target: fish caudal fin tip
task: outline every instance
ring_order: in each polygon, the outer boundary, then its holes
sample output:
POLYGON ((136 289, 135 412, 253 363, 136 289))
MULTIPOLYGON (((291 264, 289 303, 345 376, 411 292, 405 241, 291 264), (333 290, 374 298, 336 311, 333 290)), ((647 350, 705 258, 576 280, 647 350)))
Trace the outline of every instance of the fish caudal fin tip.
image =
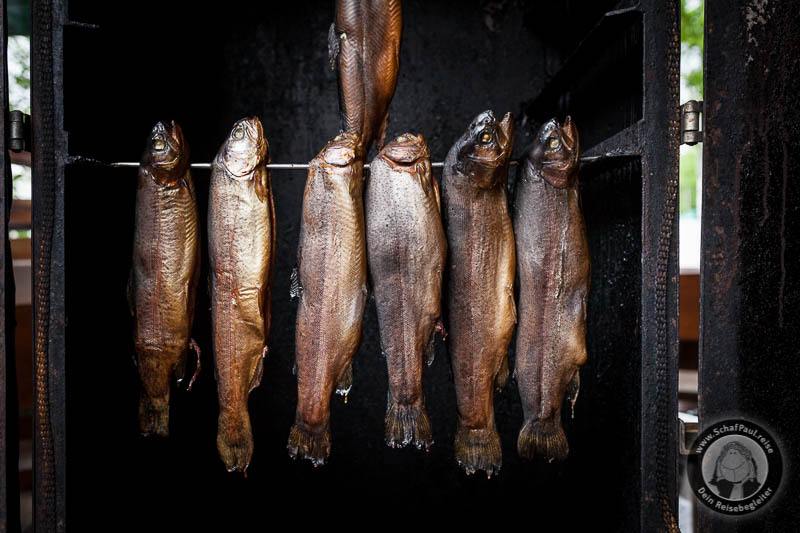
POLYGON ((245 411, 221 411, 218 421, 217 447, 219 455, 229 472, 245 472, 251 460, 254 446, 249 416, 245 411))
POLYGON ((468 476, 482 470, 489 479, 494 475, 499 473, 502 465, 502 453, 499 435, 495 428, 473 429, 465 428, 460 426, 457 431, 455 441, 455 459, 468 476))
POLYGON ((390 401, 385 416, 385 440, 388 447, 395 448, 401 448, 412 445, 421 450, 428 451, 433 443, 430 421, 424 404, 420 402, 413 404, 400 404, 390 401))
POLYGON ((327 427, 321 431, 312 431, 297 424, 292 425, 288 439, 287 446, 288 454, 294 459, 306 459, 312 463, 314 467, 321 466, 325 464, 330 454, 330 432, 327 427))
POLYGON ((169 434, 169 398, 154 398, 142 396, 139 403, 139 431, 144 436, 167 437, 169 434))
POLYGON ((567 458, 569 451, 568 441, 565 433, 559 421, 547 422, 540 420, 527 420, 519 434, 517 445, 519 455, 524 459, 532 460, 536 457, 540 457, 550 461, 561 461, 567 458))

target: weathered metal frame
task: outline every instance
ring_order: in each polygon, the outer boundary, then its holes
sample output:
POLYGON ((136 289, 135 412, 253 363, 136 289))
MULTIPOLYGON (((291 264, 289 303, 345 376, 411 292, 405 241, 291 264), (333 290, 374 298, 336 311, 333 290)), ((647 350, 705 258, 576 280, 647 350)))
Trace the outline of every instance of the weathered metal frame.
POLYGON ((797 134, 800 114, 800 12, 795 2, 743 3, 728 0, 716 0, 705 5, 704 112, 700 342, 699 347, 699 411, 701 431, 717 422, 732 418, 751 420, 769 432, 778 444, 784 463, 782 484, 765 508, 747 516, 727 517, 700 505, 700 531, 796 531, 800 513, 800 475, 795 462, 800 452, 800 432, 796 426, 800 412, 795 392, 800 368, 798 355, 800 311, 798 306, 800 267, 796 259, 800 236, 797 213, 800 140, 797 134))
POLYGON ((15 365, 14 333, 15 323, 15 288, 8 230, 13 180, 8 153, 9 126, 8 121, 9 103, 8 98, 7 39, 8 33, 5 0, 0 0, 0 81, 0 113, 3 118, 0 122, 0 202, 0 235, 4 236, 0 250, 0 311, 4 320, 0 329, 0 533, 20 531, 20 510, 18 468, 18 407, 15 365))
MULTIPOLYGON (((679 118, 678 84, 679 68, 679 14, 677 1, 643 0, 638 8, 644 15, 643 93, 644 97, 643 120, 588 151, 587 157, 607 154, 640 157, 642 162, 642 191, 641 374, 640 463, 639 496, 641 504, 637 521, 642 531, 676 529, 677 490, 676 471, 678 457, 677 424, 677 198, 679 118)), ((64 0, 33 0, 33 59, 34 238, 35 426, 35 522, 37 532, 64 531, 66 522, 65 487, 65 415, 64 202, 64 171, 68 156, 63 121, 62 37, 66 19, 64 0)))

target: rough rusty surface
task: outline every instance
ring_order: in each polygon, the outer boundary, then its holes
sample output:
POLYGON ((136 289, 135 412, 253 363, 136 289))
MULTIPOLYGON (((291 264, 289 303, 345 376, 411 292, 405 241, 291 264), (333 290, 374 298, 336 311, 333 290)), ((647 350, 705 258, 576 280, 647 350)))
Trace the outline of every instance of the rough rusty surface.
POLYGON ((700 416, 703 427, 730 416, 753 420, 771 433, 780 446, 784 463, 782 485, 771 503, 760 512, 733 522, 701 508, 704 531, 792 531, 800 519, 800 507, 796 496, 800 487, 800 472, 792 464, 800 451, 800 435, 796 427, 800 412, 794 391, 800 366, 797 355, 800 300, 800 270, 796 259, 800 246, 800 189, 797 178, 800 168, 800 20, 800 10, 791 2, 767 1, 709 2, 706 8, 705 126, 703 187, 703 246, 701 281, 700 416))

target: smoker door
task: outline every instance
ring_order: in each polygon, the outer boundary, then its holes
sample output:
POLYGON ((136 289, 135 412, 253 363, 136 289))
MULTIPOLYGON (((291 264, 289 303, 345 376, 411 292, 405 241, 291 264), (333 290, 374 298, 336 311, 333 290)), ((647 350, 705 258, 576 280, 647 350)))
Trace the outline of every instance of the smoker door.
POLYGON ((759 512, 735 518, 717 514, 700 505, 702 531, 795 531, 800 517, 800 474, 794 462, 800 452, 800 405, 797 400, 797 379, 800 374, 800 264, 797 259, 800 248, 800 180, 800 131, 800 10, 795 2, 736 2, 732 0, 716 0, 705 3, 705 127, 703 163, 701 299, 701 326, 699 372, 699 410, 701 430, 724 419, 741 418, 758 424, 774 437, 783 458, 782 482, 771 502, 759 512))
POLYGON ((17 411, 18 407, 17 396, 14 341, 15 311, 15 290, 12 259, 8 232, 13 180, 8 150, 9 128, 9 113, 7 55, 7 34, 6 1, 0 0, 0 118, 0 212, 0 233, 4 242, 0 245, 0 314, 3 318, 0 327, 0 532, 19 532, 18 452, 17 411))

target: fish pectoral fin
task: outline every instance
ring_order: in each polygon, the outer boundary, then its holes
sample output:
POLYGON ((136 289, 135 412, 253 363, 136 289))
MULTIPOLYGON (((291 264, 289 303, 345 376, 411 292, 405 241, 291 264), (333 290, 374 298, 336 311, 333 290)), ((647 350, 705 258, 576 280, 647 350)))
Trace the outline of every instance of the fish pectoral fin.
POLYGON ((576 370, 573 377, 569 383, 567 389, 567 397, 570 403, 571 413, 571 418, 575 419, 574 418, 575 414, 575 405, 577 401, 580 390, 580 374, 578 370, 576 370))
POLYGON ((189 344, 190 349, 195 353, 195 366, 194 371, 187 386, 187 392, 190 392, 196 380, 199 376, 202 368, 201 361, 201 350, 198 343, 191 337, 189 344))
POLYGON ((263 375, 263 369, 264 361, 269 351, 268 346, 265 345, 262 350, 261 357, 259 357, 257 361, 249 384, 248 393, 255 389, 260 383, 262 379, 263 375))
POLYGON ((303 288, 300 280, 299 271, 299 266, 295 266, 292 270, 290 277, 290 299, 298 299, 302 296, 303 288))
POLYGON ((135 316, 135 302, 134 279, 134 273, 132 268, 129 272, 129 274, 126 286, 126 293, 129 310, 131 316, 135 316))
POLYGON ((353 381, 352 366, 352 362, 346 364, 346 366, 338 378, 336 386, 336 394, 342 396, 345 404, 347 402, 348 396, 352 387, 353 381))
POLYGON ((508 355, 504 354, 501 360, 500 366, 495 376, 495 380, 494 381, 495 387, 498 391, 504 388, 508 382, 509 374, 509 368, 508 355))
POLYGON ((330 25, 328 36, 328 56, 330 69, 334 71, 336 70, 337 62, 340 50, 340 43, 338 34, 336 33, 335 22, 330 25))

